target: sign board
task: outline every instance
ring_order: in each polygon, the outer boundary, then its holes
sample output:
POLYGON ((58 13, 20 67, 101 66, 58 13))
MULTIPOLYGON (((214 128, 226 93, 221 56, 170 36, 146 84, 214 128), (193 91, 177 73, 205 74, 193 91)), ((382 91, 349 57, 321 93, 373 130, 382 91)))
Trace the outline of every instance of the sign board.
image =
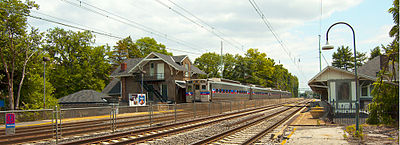
POLYGON ((129 106, 145 106, 146 104, 146 95, 144 94, 129 94, 129 106))
POLYGON ((4 107, 5 105, 4 100, 0 100, 0 107, 4 107))
POLYGON ((6 130, 6 135, 11 134, 15 134, 15 114, 13 113, 7 113, 5 116, 5 125, 6 129, 5 132, 6 130))

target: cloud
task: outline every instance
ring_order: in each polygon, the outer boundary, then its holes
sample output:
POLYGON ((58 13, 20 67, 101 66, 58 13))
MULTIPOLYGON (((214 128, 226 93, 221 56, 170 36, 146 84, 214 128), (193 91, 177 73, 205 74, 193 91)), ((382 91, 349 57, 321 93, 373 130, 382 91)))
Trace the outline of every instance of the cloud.
MULTIPOLYGON (((164 44, 169 48, 178 49, 200 53, 208 52, 208 51, 220 53, 220 43, 221 39, 208 31, 196 25, 153 0, 128 0, 110 1, 84 0, 82 1, 111 12, 151 29, 152 33, 147 32, 135 27, 142 27, 128 21, 129 25, 113 20, 110 14, 103 16, 81 8, 78 1, 78 6, 73 6, 63 1, 36 0, 40 6, 39 12, 65 19, 97 30, 102 31, 123 37, 132 36, 133 39, 149 36, 164 44), (153 34, 159 32, 163 33, 159 35, 153 34)), ((279 60, 292 72, 299 73, 295 65, 290 61, 288 56, 277 42, 271 33, 263 23, 251 5, 248 1, 216 0, 172 0, 208 24, 216 28, 213 31, 219 34, 228 40, 234 40, 242 44, 245 52, 247 48, 259 48, 261 52, 266 52, 268 56, 274 59, 279 60)), ((308 78, 314 72, 312 66, 317 66, 315 58, 319 54, 315 51, 317 48, 317 37, 307 35, 307 32, 297 29, 313 21, 319 20, 320 12, 320 0, 293 0, 289 1, 273 0, 264 1, 260 0, 256 0, 258 5, 268 19, 275 31, 286 45, 292 58, 296 58, 301 59, 301 65, 308 65, 300 69, 308 78)), ((328 1, 323 1, 323 14, 324 18, 330 17, 334 12, 344 11, 361 3, 363 0, 330 0, 328 1)), ((232 46, 229 42, 224 42, 224 53, 228 52, 232 54, 243 54, 241 46, 232 41, 236 46, 232 46)), ((41 21, 29 19, 30 23, 38 27, 43 31, 49 28, 62 26, 41 21)), ((107 43, 113 46, 117 40, 104 36, 96 36, 96 42, 100 45, 107 43)), ((166 0, 163 0, 167 5, 194 20, 194 18, 183 11, 166 0)), ((198 55, 171 50, 175 55, 188 54, 193 62, 198 55)), ((70 0, 65 0, 72 2, 76 3, 76 1, 70 0)), ((126 21, 119 18, 115 18, 122 21, 126 21)))

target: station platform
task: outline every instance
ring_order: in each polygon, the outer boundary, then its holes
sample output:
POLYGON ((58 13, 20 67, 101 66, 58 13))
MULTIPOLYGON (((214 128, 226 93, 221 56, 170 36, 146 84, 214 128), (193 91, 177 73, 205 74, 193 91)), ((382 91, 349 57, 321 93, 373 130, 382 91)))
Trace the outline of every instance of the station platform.
POLYGON ((280 143, 283 145, 312 144, 337 145, 345 145, 349 144, 344 137, 345 132, 344 131, 344 127, 325 123, 323 120, 317 119, 313 119, 310 112, 303 112, 305 113, 300 113, 298 117, 291 123, 285 131, 284 135, 285 135, 284 140, 280 143))
MULTIPOLYGON (((72 118, 68 118, 62 119, 62 122, 65 123, 74 122, 85 121, 94 120, 105 119, 110 118, 110 115, 101 115, 99 116, 81 117, 72 118)), ((22 122, 17 122, 15 125, 16 128, 21 127, 25 127, 34 126, 51 124, 56 121, 52 120, 38 120, 40 121, 22 122)), ((136 113, 131 113, 117 114, 118 119, 120 117, 139 116, 149 115, 149 112, 134 112, 136 113)), ((153 112, 154 115, 158 114, 167 113, 171 113, 175 111, 173 110, 169 110, 167 111, 163 111, 153 112)), ((4 129, 5 127, 4 123, 3 125, 0 125, 0 129, 4 129)), ((177 109, 177 112, 180 112, 184 110, 177 109)))

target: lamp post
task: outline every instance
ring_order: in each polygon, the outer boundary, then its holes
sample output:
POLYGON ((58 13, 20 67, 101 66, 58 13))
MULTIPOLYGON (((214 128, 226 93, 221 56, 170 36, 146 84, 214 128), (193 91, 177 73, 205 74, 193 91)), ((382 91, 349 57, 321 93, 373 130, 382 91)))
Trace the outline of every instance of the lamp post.
POLYGON ((356 52, 355 34, 353 27, 352 29, 352 26, 345 22, 338 22, 333 24, 328 28, 328 29, 326 33, 326 45, 322 47, 322 50, 329 50, 334 48, 334 46, 329 44, 328 39, 328 34, 331 28, 336 25, 341 24, 347 25, 347 26, 351 28, 353 35, 353 39, 354 57, 354 68, 355 78, 356 102, 356 131, 359 131, 359 105, 360 99, 358 93, 358 84, 357 67, 357 62, 356 57, 357 59, 356 52))
POLYGON ((45 82, 46 84, 45 77, 45 71, 46 61, 50 61, 50 58, 48 57, 43 57, 44 67, 43 79, 44 77, 43 82, 44 80, 44 90, 43 95, 44 93, 43 100, 43 104, 44 102, 43 107, 44 110, 46 107, 46 101, 45 103, 46 99, 46 93, 45 82))

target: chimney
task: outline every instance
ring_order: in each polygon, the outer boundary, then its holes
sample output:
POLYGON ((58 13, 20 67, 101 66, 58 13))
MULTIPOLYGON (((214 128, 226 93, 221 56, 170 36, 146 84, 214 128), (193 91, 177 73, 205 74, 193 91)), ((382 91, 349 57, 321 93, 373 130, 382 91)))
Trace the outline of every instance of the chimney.
POLYGON ((127 67, 127 65, 124 61, 124 63, 121 63, 121 71, 125 71, 127 67))

